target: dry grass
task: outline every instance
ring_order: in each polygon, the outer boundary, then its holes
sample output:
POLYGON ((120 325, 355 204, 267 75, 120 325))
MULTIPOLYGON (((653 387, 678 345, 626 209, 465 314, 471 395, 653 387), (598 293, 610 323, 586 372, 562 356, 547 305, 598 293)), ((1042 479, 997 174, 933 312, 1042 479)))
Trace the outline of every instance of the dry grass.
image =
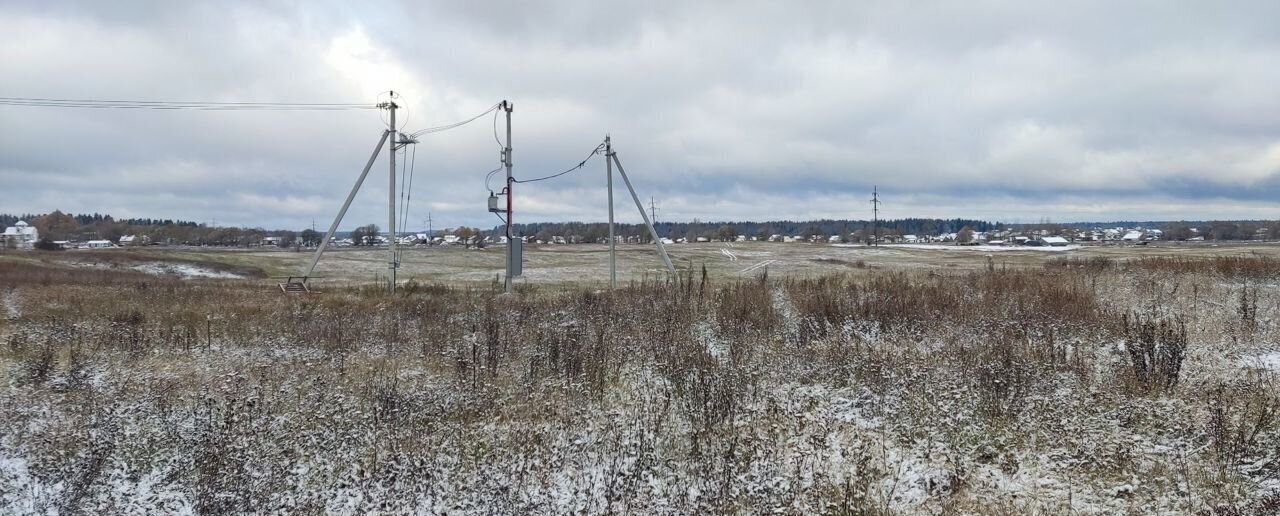
MULTIPOLYGON (((24 474, 0 473, 22 496, 4 509, 141 513, 188 509, 204 513, 426 511, 503 513, 630 512, 937 514, 1243 511, 1270 503, 1262 483, 1280 473, 1275 375, 1261 370, 1243 376, 1227 362, 1245 351, 1236 289, 1207 285, 1198 290, 1145 286, 1133 274, 1159 284, 1163 275, 1242 274, 1254 279, 1264 265, 1210 266, 1061 264, 1045 269, 941 274, 859 270, 859 275, 715 282, 691 268, 678 286, 640 281, 614 292, 528 289, 508 297, 489 284, 465 288, 412 284, 393 297, 375 288, 333 289, 321 296, 285 297, 265 286, 243 281, 178 281, 126 271, 66 269, 36 264, 0 264, 0 288, 21 310, 6 326, 0 360, 8 386, 0 398, 0 462, 22 460, 24 474), (1158 294, 1167 315, 1131 315, 1158 294)), ((1254 307, 1249 336, 1274 343, 1275 322, 1254 307)), ((1275 292, 1254 287, 1249 306, 1274 306, 1275 292)))

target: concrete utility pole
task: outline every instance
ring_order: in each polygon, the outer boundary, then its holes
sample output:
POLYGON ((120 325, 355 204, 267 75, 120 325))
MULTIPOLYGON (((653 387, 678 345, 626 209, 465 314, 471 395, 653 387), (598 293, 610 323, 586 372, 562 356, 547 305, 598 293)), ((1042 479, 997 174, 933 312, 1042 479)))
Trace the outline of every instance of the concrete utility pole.
POLYGON ((509 294, 513 292, 513 277, 516 273, 518 264, 516 262, 522 259, 522 246, 516 243, 513 231, 512 204, 512 187, 514 183, 512 175, 512 130, 511 115, 514 106, 508 101, 504 100, 501 104, 501 108, 505 112, 506 124, 506 141, 503 151, 503 159, 506 176, 506 191, 507 195, 506 224, 507 248, 506 273, 504 284, 504 291, 509 294))
POLYGON ((396 163, 397 139, 398 131, 396 125, 396 110, 398 106, 394 101, 395 95, 393 91, 389 93, 387 105, 389 112, 389 128, 392 143, 389 155, 389 199, 388 232, 389 238, 388 242, 389 270, 389 292, 394 293, 396 288, 396 274, 398 266, 395 253, 396 243, 395 211, 396 201, 396 163))
POLYGON ((607 135, 605 139, 606 168, 607 180, 608 202, 608 228, 609 252, 610 288, 615 290, 617 285, 616 270, 616 246, 613 191, 613 173, 612 166, 613 152, 611 146, 611 138, 607 135))
POLYGON ((872 245, 878 246, 878 206, 882 202, 878 200, 878 187, 873 184, 873 198, 871 202, 873 205, 873 232, 872 245))

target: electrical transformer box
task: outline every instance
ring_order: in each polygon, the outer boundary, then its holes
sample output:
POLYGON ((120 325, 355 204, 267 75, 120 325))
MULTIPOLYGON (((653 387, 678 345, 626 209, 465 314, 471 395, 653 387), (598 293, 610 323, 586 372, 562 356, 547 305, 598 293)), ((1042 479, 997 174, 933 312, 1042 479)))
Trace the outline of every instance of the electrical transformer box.
POLYGON ((522 275, 522 263, 523 241, 521 237, 516 236, 508 240, 508 245, 507 249, 509 262, 511 265, 510 269, 512 277, 518 277, 522 275))

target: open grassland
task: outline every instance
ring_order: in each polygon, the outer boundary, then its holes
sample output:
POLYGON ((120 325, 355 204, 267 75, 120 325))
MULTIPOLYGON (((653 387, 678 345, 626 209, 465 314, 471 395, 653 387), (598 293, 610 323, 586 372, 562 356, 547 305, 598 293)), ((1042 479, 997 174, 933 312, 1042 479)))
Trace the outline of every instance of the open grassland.
POLYGON ((607 271, 603 246, 558 246, 528 252, 529 281, 516 296, 501 295, 491 284, 502 250, 431 249, 405 261, 409 283, 395 297, 370 284, 382 265, 378 252, 340 250, 327 265, 331 277, 322 295, 283 296, 264 279, 185 279, 138 264, 172 260, 193 269, 268 276, 302 262, 299 253, 143 251, 112 266, 80 265, 75 253, 0 256, 0 513, 494 513, 1179 514, 1268 514, 1280 510, 1280 263, 1264 245, 1233 248, 1087 248, 1068 252, 850 248, 799 244, 735 244, 672 247, 683 270, 679 284, 662 279, 650 247, 626 246, 622 258, 627 286, 613 292, 599 290, 607 271))
MULTIPOLYGON (((1084 260, 1102 257, 1118 262, 1155 257, 1200 258, 1231 256, 1280 258, 1280 243, 1222 244, 1087 245, 1064 248, 1010 247, 1006 248, 962 247, 951 245, 891 245, 879 246, 752 242, 675 244, 667 247, 675 267, 718 281, 748 279, 767 271, 771 277, 809 278, 835 274, 858 274, 890 270, 950 272, 969 270, 1037 268, 1062 259, 1084 260)), ((247 277, 269 277, 278 280, 299 274, 311 260, 312 252, 269 248, 245 249, 144 247, 101 251, 70 251, 58 253, 0 253, 0 261, 26 260, 49 264, 124 269, 147 263, 183 263, 247 277)), ((410 247, 403 250, 399 280, 454 285, 485 285, 493 283, 504 270, 505 247, 478 249, 455 247, 410 247)), ((531 245, 526 248, 524 274, 517 283, 527 286, 604 286, 608 279, 608 249, 606 245, 583 244, 575 245, 531 245)), ((386 248, 331 248, 319 263, 313 281, 319 285, 353 286, 386 280, 388 259, 386 248)), ((667 275, 653 245, 628 244, 618 246, 618 277, 621 282, 656 280, 667 275)))

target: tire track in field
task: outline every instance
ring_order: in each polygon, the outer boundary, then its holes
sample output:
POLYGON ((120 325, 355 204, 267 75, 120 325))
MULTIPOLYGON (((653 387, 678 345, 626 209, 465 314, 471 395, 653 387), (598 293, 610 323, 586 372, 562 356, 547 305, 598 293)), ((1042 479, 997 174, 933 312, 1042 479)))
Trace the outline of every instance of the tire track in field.
POLYGON ((751 272, 778 262, 778 260, 774 259, 764 260, 741 270, 740 273, 746 273, 751 272))

